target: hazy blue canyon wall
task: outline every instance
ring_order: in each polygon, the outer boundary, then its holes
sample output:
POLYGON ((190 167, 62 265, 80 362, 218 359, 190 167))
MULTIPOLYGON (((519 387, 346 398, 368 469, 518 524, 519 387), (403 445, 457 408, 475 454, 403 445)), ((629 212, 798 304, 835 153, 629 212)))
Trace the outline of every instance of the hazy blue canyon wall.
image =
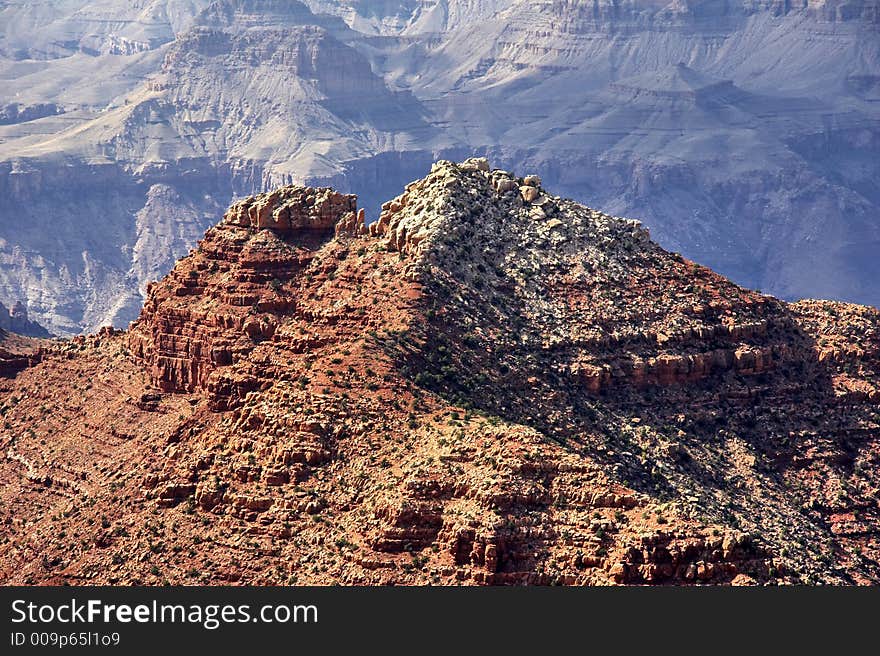
POLYGON ((0 5, 0 303, 25 302, 30 316, 59 334, 72 334, 108 323, 124 326, 138 314, 146 282, 162 276, 220 216, 231 198, 287 182, 326 184, 357 193, 369 214, 440 157, 489 156, 494 166, 542 175, 548 187, 610 213, 642 219, 659 242, 742 283, 787 298, 826 297, 880 305, 880 13, 877 2, 745 3, 576 2, 493 0, 419 2, 220 0, 35 3, 12 0, 0 5))

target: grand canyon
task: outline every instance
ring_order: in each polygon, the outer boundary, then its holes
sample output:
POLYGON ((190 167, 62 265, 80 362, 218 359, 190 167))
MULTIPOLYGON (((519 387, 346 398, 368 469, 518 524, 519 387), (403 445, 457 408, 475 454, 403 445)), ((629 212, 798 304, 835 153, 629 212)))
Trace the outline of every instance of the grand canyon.
POLYGON ((876 0, 609 1, 525 0, 103 0, 2 0, 0 6, 0 301, 10 309, 21 303, 29 317, 56 335, 70 337, 109 325, 125 329, 138 315, 149 283, 163 277, 234 200, 293 183, 357 193, 369 223, 378 219, 380 204, 426 173, 435 160, 486 156, 499 168, 536 173, 555 192, 609 213, 643 220, 659 243, 740 283, 787 300, 817 297, 879 306, 880 116, 880 14, 876 0))
POLYGON ((132 326, 58 340, 4 333, 0 353, 0 526, 0 579, 6 584, 443 584, 734 584, 878 584, 880 578, 880 310, 834 301, 787 302, 744 287, 654 242, 640 221, 617 218, 558 195, 538 176, 494 168, 485 158, 435 162, 427 176, 401 187, 369 225, 355 195, 294 183, 236 201, 169 273, 146 287, 146 302, 132 326))

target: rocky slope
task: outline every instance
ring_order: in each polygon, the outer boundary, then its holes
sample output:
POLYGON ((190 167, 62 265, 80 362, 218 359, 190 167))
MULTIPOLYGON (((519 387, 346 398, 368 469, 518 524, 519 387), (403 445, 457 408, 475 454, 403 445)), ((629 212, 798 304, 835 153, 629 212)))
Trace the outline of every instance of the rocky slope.
POLYGON ((476 153, 490 155, 498 166, 533 170, 559 192, 614 213, 643 219, 659 242, 743 283, 788 298, 811 296, 880 304, 878 250, 878 41, 876 1, 789 3, 538 2, 521 0, 354 1, 202 0, 37 3, 9 0, 0 9, 0 302, 24 301, 35 318, 54 333, 71 335, 109 323, 125 328, 143 304, 147 283, 167 273, 232 199, 294 182, 358 192, 371 221, 382 201, 439 157, 460 159, 476 153))
POLYGON ((0 465, 0 579, 5 583, 282 583, 403 584, 880 583, 880 311, 820 300, 790 304, 746 289, 655 244, 639 222, 615 218, 551 194, 536 175, 520 178, 473 158, 460 164, 442 162, 388 203, 369 228, 353 197, 327 188, 288 186, 237 202, 167 277, 149 287, 145 308, 131 329, 44 343, 37 361, 0 383, 3 461, 0 465))

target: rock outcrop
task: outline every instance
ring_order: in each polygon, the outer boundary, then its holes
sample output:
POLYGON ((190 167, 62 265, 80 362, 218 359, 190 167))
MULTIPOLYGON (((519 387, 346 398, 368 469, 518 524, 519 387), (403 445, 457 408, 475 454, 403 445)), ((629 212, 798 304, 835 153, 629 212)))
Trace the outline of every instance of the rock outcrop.
POLYGON ((1 382, 0 520, 9 532, 0 549, 0 580, 7 583, 414 584, 675 584, 878 583, 880 551, 880 310, 819 300, 790 304, 744 288, 657 245, 637 221, 612 217, 556 195, 538 178, 495 169, 483 158, 457 163, 442 161, 383 207, 381 218, 367 229, 353 196, 295 185, 238 202, 166 278, 150 286, 143 312, 130 329, 46 343, 39 360, 1 382))
POLYGON ((51 336, 49 331, 39 324, 29 319, 27 308, 19 299, 10 310, 0 302, 0 330, 31 337, 44 338, 51 336))
POLYGON ((214 409, 227 409, 239 403, 246 394, 272 381, 274 372, 266 369, 259 374, 243 373, 230 379, 222 368, 243 363, 261 341, 274 339, 280 317, 297 312, 297 300, 290 289, 311 265, 317 251, 330 239, 366 233, 363 212, 356 209, 356 196, 340 194, 330 189, 289 186, 234 203, 219 226, 210 229, 198 247, 163 281, 148 286, 148 296, 139 320, 132 326, 128 339, 132 354, 148 368, 158 389, 165 391, 207 391, 214 409))
POLYGON ((356 214, 356 196, 340 194, 328 188, 315 189, 290 186, 280 188, 270 193, 262 194, 234 203, 223 219, 229 224, 259 229, 268 228, 281 233, 305 230, 327 231, 333 229, 346 213, 356 214))
POLYGON ((5 378, 13 377, 23 370, 40 362, 43 354, 41 341, 22 337, 18 335, 11 334, 0 328, 0 377, 5 378))

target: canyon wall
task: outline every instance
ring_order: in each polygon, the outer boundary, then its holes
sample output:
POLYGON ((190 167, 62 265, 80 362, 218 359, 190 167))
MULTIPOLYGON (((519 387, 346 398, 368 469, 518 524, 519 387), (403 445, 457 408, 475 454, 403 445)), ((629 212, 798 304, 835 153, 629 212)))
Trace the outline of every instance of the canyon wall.
POLYGON ((57 334, 71 335, 110 323, 123 328, 137 314, 149 281, 161 277, 233 199, 285 184, 304 183, 358 192, 369 222, 379 215, 379 203, 429 168, 433 159, 488 155, 497 166, 533 170, 562 195, 644 221, 660 243, 748 285, 787 299, 809 296, 880 304, 876 251, 880 246, 878 170, 878 46, 876 3, 707 3, 669 6, 654 2, 600 3, 489 1, 411 3, 233 0, 188 2, 168 0, 139 8, 106 3, 71 3, 52 7, 22 2, 4 3, 0 63, 4 83, 0 117, 0 300, 11 306, 21 299, 33 317, 57 334))

